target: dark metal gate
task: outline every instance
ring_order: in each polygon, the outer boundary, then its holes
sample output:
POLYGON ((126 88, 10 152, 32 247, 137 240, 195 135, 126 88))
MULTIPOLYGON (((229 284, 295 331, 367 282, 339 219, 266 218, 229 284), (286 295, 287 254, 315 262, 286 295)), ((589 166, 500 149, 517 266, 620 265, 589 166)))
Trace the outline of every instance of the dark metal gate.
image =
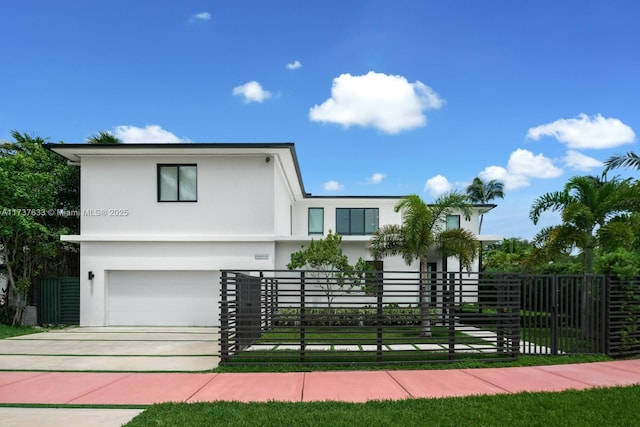
POLYGON ((606 277, 602 275, 536 275, 534 276, 522 276, 521 309, 521 338, 524 342, 522 350, 523 354, 593 354, 606 352, 606 325, 607 301, 606 294, 607 284, 606 277))
POLYGON ((243 274, 238 276, 236 284, 237 288, 236 302, 237 306, 237 338, 239 350, 243 350, 260 337, 261 333, 261 308, 260 304, 261 296, 261 281, 260 277, 254 277, 243 274))
POLYGON ((37 302, 38 310, 38 324, 54 324, 77 325, 80 323, 80 279, 76 277, 63 277, 61 278, 47 278, 39 279, 37 288, 38 290, 37 302))

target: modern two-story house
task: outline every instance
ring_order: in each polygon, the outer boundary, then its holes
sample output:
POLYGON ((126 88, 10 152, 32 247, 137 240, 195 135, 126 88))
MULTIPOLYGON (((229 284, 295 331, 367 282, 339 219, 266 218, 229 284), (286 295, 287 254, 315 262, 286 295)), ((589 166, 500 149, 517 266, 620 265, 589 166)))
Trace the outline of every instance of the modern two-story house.
MULTIPOLYGON (((305 192, 294 144, 226 143, 204 144, 187 143, 183 144, 120 144, 116 145, 50 144, 46 147, 81 167, 81 234, 63 236, 63 240, 79 243, 81 256, 81 326, 136 325, 185 325, 206 326, 219 324, 220 271, 225 269, 258 270, 285 269, 291 254, 313 238, 322 238, 330 229, 343 235, 343 251, 354 261, 359 257, 371 259, 366 247, 370 236, 380 225, 401 222, 401 214, 393 210, 400 197, 315 197, 305 192)), ((461 217, 451 219, 461 227, 478 232, 478 216, 496 205, 476 205, 470 222, 461 217)), ((399 258, 384 259, 384 270, 417 270, 417 265, 408 266, 399 258)), ((481 241, 499 241, 499 236, 478 236, 481 241)), ((460 268, 453 259, 447 267, 456 270, 460 268)))

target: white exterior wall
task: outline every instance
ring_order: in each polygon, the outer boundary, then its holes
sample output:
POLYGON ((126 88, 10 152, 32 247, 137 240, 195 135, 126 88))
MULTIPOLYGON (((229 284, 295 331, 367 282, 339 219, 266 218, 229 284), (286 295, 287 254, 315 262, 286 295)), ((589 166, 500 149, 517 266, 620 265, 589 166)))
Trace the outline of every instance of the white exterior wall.
POLYGON ((292 202, 295 197, 291 194, 286 175, 277 158, 274 159, 278 162, 274 166, 274 183, 273 196, 274 218, 274 235, 285 236, 291 235, 292 211, 292 202))
POLYGON ((81 176, 81 200, 83 215, 81 219, 81 235, 87 235, 244 235, 274 235, 274 162, 265 163, 265 156, 88 156, 82 159, 81 176), (197 202, 158 202, 157 187, 157 165, 162 163, 197 164, 197 202), (106 215, 87 215, 98 210, 106 211, 106 215))
MULTIPOLYGON (((211 286, 215 288, 215 296, 220 294, 220 270, 241 268, 261 270, 274 269, 273 261, 275 253, 275 245, 271 242, 105 242, 82 242, 81 247, 81 314, 80 325, 85 326, 104 326, 109 324, 108 314, 108 277, 110 271, 187 271, 210 272, 212 279, 211 286), (89 270, 95 275, 92 281, 88 279, 89 270)), ((215 319, 219 319, 217 301, 210 307, 215 313, 215 319)), ((180 289, 176 287, 175 292, 179 295, 180 289)), ((153 299, 154 295, 150 293, 149 298, 153 299)))
MULTIPOLYGON (((141 271, 157 272, 208 272, 215 295, 219 296, 220 269, 273 269, 275 256, 274 233, 282 234, 289 229, 289 209, 291 197, 273 158, 267 163, 264 155, 218 155, 212 156, 84 156, 81 163, 81 277, 81 326, 102 326, 110 324, 109 313, 109 277, 111 272, 141 271), (197 202, 157 202, 157 164, 197 164, 197 202), (107 215, 93 215, 106 209, 107 215), (89 281, 89 270, 95 277, 89 281)), ((219 321, 217 298, 210 308, 215 312, 216 326, 219 321)), ((150 300, 160 297, 148 294, 150 300)))
MULTIPOLYGON (((336 208, 379 208, 379 225, 401 223, 401 214, 394 211, 394 208, 399 199, 395 198, 329 198, 321 197, 315 198, 311 197, 300 201, 295 204, 293 208, 293 222, 292 227, 294 236, 308 236, 308 209, 311 207, 320 207, 324 208, 324 231, 326 236, 328 230, 336 231, 336 208)), ((344 236, 343 240, 356 238, 356 236, 344 236)), ((357 238, 362 238, 362 236, 357 236, 357 238)))

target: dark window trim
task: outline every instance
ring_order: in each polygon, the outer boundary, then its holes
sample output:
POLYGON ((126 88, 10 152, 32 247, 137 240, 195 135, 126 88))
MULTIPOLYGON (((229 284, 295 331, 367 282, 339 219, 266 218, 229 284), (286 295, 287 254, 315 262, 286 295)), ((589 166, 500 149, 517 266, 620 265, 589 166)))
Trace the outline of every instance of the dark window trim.
POLYGON ((324 235, 324 207, 309 207, 308 210, 308 235, 324 235), (321 210, 322 212, 321 232, 311 232, 310 228, 311 224, 310 223, 311 217, 310 213, 312 209, 317 210, 321 210))
POLYGON ((375 233, 375 231, 371 232, 366 232, 366 214, 367 210, 373 210, 377 211, 378 225, 379 229, 379 207, 353 207, 351 208, 336 208, 336 214, 335 212, 336 222, 336 232, 342 235, 360 236, 371 235, 375 233), (362 209, 363 213, 362 221, 364 226, 362 233, 358 232, 352 232, 351 227, 352 223, 351 222, 352 211, 356 209, 362 209), (339 232, 338 229, 338 210, 345 210, 349 211, 349 233, 339 232))
POLYGON ((157 164, 157 202, 162 203, 190 203, 198 201, 198 180, 197 163, 163 163, 161 164, 157 164), (162 167, 178 167, 177 179, 178 199, 176 200, 161 200, 161 186, 160 171, 162 167), (181 166, 188 167, 196 167, 196 180, 195 184, 196 186, 195 190, 196 198, 193 200, 180 200, 179 197, 180 174, 179 170, 181 166))
POLYGON ((446 216, 445 221, 445 228, 448 230, 460 229, 462 227, 461 220, 461 215, 455 214, 450 214, 446 216), (457 217, 458 226, 455 228, 450 228, 448 227, 449 223, 449 220, 448 222, 449 217, 457 217))

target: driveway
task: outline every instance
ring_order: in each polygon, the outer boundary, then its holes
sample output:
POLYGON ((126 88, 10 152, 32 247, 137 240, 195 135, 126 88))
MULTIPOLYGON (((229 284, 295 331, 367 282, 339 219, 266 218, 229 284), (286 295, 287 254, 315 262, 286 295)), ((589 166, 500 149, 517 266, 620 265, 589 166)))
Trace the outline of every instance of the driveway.
POLYGON ((0 340, 0 370, 50 371, 163 372, 192 372, 207 371, 218 366, 219 329, 215 327, 78 327, 51 331, 0 340))

